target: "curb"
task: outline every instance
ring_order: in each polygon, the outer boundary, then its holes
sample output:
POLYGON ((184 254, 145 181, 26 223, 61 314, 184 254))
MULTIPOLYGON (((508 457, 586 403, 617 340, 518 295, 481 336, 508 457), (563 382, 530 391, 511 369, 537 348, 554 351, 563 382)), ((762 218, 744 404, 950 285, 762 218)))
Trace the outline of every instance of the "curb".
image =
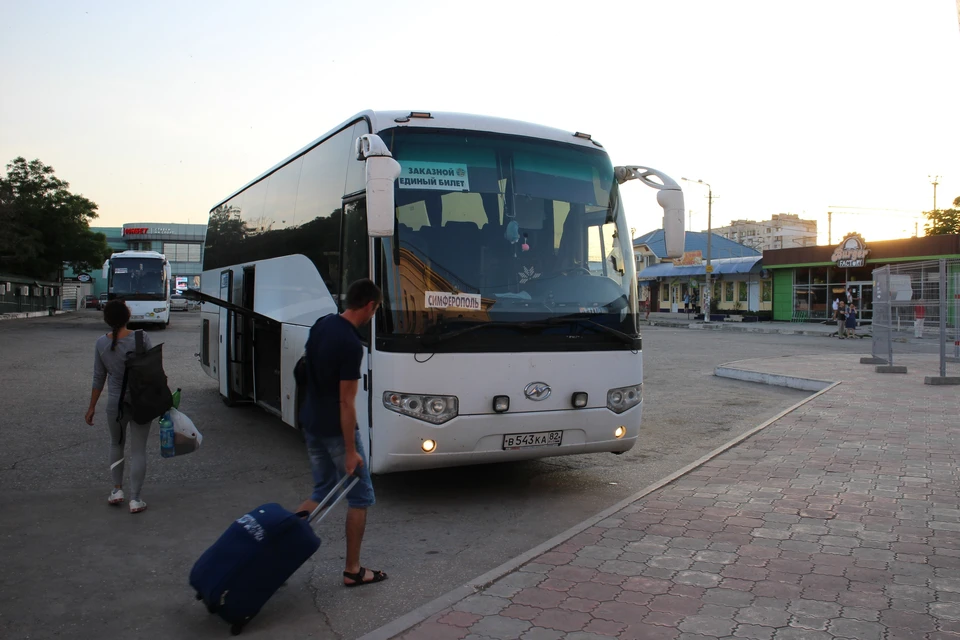
POLYGON ((779 386, 808 391, 821 391, 835 384, 829 381, 810 378, 804 378, 779 374, 772 374, 751 370, 734 368, 723 364, 715 369, 715 376, 775 386, 779 386))
MULTIPOLYGON (((833 337, 835 331, 779 328, 764 326, 759 323, 749 323, 745 324, 714 322, 708 324, 701 322, 689 322, 665 320, 645 320, 644 323, 648 326, 675 328, 684 328, 692 330, 719 331, 730 331, 744 333, 753 333, 823 337, 833 337)), ((871 334, 863 334, 868 337, 871 334)))
MULTIPOLYGON (((24 312, 0 314, 0 321, 8 320, 23 319, 38 317, 51 317, 51 314, 47 311, 39 311, 35 312, 24 312)), ((69 313, 72 311, 59 310, 55 310, 53 315, 55 316, 69 313)))
MULTIPOLYGON (((827 385, 818 388, 816 393, 802 400, 755 427, 731 440, 684 467, 573 527, 488 572, 400 617, 362 636, 357 640, 390 640, 418 625, 433 615, 490 586, 497 580, 514 571, 536 557, 565 542, 576 535, 602 521, 642 498, 695 470, 707 462, 761 431, 790 413, 838 386, 842 382, 815 381, 827 385)), ((724 368, 735 372, 733 367, 722 365, 717 369, 724 368)), ((789 382, 789 376, 776 376, 789 382)))

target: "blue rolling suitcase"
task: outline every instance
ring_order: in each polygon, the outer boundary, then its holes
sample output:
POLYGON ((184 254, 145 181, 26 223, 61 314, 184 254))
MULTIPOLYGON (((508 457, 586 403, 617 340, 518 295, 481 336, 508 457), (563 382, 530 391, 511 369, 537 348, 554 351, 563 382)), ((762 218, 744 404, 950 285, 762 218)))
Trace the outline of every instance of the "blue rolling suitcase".
POLYGON ((322 544, 312 527, 313 520, 323 511, 317 523, 342 499, 358 480, 354 478, 343 492, 336 494, 351 477, 345 476, 306 519, 274 503, 262 505, 236 520, 198 560, 190 573, 189 582, 196 592, 197 599, 204 601, 210 613, 215 613, 231 625, 232 635, 238 635, 246 624, 255 616, 269 599, 305 561, 311 557, 322 544))

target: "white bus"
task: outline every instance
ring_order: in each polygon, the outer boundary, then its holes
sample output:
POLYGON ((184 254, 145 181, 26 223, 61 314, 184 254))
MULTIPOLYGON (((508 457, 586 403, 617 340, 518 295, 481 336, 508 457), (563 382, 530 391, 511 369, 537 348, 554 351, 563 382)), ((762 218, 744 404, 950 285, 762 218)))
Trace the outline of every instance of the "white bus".
POLYGON ((357 410, 359 425, 375 473, 594 452, 627 452, 638 440, 642 406, 642 360, 636 280, 630 231, 619 196, 619 184, 636 177, 657 189, 671 256, 683 253, 683 196, 677 183, 657 171, 641 167, 613 167, 603 147, 588 135, 496 118, 423 112, 364 112, 350 119, 230 195, 210 212, 201 282, 202 316, 201 362, 205 371, 217 380, 226 403, 254 402, 296 428, 300 397, 293 373, 315 320, 341 310, 349 283, 370 276, 384 291, 383 305, 368 331, 357 410))
POLYGON ((140 325, 154 325, 164 328, 170 323, 170 299, 171 267, 164 255, 154 251, 139 251, 129 250, 113 254, 103 265, 103 277, 107 283, 107 296, 109 300, 118 298, 124 300, 131 312, 130 323, 140 325))

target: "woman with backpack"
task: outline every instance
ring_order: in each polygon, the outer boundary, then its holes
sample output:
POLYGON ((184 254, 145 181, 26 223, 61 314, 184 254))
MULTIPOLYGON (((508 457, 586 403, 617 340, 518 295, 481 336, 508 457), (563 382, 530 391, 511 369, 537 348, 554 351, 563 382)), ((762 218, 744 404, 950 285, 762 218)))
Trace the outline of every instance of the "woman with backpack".
MULTIPOLYGON (((123 301, 114 299, 106 304, 103 311, 105 323, 113 330, 98 339, 95 346, 93 382, 90 404, 84 419, 89 426, 94 424, 95 408, 106 381, 109 385, 106 412, 111 439, 109 460, 114 487, 108 498, 108 505, 120 505, 124 500, 123 483, 125 432, 130 431, 130 492, 129 509, 131 513, 140 513, 148 507, 139 495, 146 474, 146 445, 152 421, 145 424, 137 424, 131 420, 132 411, 127 402, 122 413, 119 406, 128 354, 135 351, 136 345, 135 332, 126 328, 130 318, 129 310, 123 301)), ((151 345, 148 335, 143 334, 144 347, 149 349, 151 345)))

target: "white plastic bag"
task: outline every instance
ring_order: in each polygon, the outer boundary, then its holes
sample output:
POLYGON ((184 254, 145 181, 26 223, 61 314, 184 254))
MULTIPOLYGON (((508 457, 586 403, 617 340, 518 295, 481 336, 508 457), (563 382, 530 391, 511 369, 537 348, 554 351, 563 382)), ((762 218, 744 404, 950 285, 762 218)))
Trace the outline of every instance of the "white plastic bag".
POLYGON ((191 419, 177 409, 172 408, 168 411, 174 427, 174 447, 176 456, 184 455, 196 451, 202 443, 202 436, 195 426, 191 419))

